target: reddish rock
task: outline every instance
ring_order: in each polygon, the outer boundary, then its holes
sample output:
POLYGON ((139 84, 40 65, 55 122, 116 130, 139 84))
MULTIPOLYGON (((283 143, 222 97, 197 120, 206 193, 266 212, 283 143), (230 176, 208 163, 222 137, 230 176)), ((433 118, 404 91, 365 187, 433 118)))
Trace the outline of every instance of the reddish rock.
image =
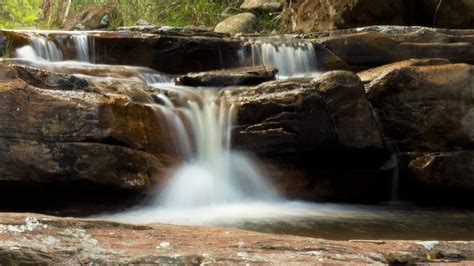
POLYGON ((357 264, 367 264, 459 262, 472 263, 474 259, 474 243, 470 241, 439 241, 430 248, 431 242, 403 241, 374 241, 367 240, 335 241, 284 235, 273 235, 227 228, 166 225, 159 224, 143 226, 120 224, 111 222, 62 218, 32 214, 23 214, 3 213, 0 217, 0 263, 5 264, 27 263, 34 264, 86 264, 90 263, 149 264, 201 264, 205 263, 220 264, 308 264, 321 263, 338 264, 342 263, 357 264))
POLYGON ((368 97, 376 111, 383 126, 386 137, 395 142, 401 151, 454 151, 472 148, 474 144, 473 103, 473 84, 474 69, 472 65, 458 64, 450 64, 446 65, 409 67, 396 69, 372 81, 368 86, 368 97))

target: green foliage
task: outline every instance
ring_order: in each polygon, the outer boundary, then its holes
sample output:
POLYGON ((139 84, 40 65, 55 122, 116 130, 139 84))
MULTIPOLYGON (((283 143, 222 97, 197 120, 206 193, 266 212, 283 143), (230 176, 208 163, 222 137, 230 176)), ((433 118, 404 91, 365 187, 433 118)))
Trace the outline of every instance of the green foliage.
POLYGON ((266 12, 260 12, 257 16, 257 23, 256 28, 258 32, 261 32, 270 33, 274 30, 281 31, 282 27, 280 22, 280 18, 277 16, 275 16, 266 12))
POLYGON ((138 20, 143 20, 153 24, 179 26, 193 25, 198 26, 213 26, 224 18, 222 14, 227 7, 234 7, 238 6, 239 1, 227 0, 118 0, 118 9, 125 25, 134 25, 138 20))
POLYGON ((26 27, 35 26, 41 15, 40 0, 0 0, 0 28, 9 28, 26 27))

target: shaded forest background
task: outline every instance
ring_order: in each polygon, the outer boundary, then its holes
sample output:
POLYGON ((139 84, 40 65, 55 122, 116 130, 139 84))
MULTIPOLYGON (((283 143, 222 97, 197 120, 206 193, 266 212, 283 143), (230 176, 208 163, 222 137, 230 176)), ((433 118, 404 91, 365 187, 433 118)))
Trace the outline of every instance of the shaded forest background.
POLYGON ((226 15, 234 9, 238 8, 240 1, 236 0, 0 0, 0 28, 24 28, 55 29, 62 28, 66 22, 67 18, 73 17, 80 12, 91 6, 99 4, 116 6, 115 11, 110 22, 111 27, 134 25, 141 22, 147 22, 152 24, 163 25, 183 26, 187 25, 204 26, 213 26, 226 17, 226 15))

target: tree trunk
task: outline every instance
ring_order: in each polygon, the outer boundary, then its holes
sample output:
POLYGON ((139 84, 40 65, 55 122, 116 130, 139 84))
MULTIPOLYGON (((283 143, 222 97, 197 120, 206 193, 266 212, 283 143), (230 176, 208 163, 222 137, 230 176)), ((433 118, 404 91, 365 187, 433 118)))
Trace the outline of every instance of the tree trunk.
POLYGON ((63 27, 66 22, 70 9, 72 0, 67 0, 67 4, 64 12, 60 26, 63 27))

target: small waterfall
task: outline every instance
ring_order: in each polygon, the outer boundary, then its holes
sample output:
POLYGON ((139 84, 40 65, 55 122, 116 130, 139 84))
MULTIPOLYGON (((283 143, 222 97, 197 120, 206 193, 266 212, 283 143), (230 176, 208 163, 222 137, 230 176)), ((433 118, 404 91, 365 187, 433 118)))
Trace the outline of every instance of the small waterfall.
POLYGON ((178 169, 158 198, 155 203, 165 207, 183 207, 188 208, 238 202, 249 200, 272 200, 278 197, 271 186, 265 182, 261 175, 253 164, 245 155, 231 150, 231 131, 236 112, 236 107, 229 98, 226 90, 218 91, 214 89, 204 89, 195 91, 187 91, 181 95, 187 98, 187 104, 181 116, 170 116, 170 121, 174 121, 175 129, 179 138, 179 143, 188 143, 189 147, 183 150, 186 160, 178 169), (183 124, 190 124, 190 131, 186 134, 182 133, 183 124), (176 117, 182 117, 182 121, 176 121, 176 117))
MULTIPOLYGON (((38 35, 32 35, 28 37, 34 51, 36 55, 36 59, 49 61, 54 62, 63 61, 63 55, 62 51, 58 48, 54 42, 46 37, 38 35)), ((30 59, 29 57, 24 59, 30 59)))
POLYGON ((85 34, 80 34, 78 35, 72 35, 71 38, 74 44, 74 45, 76 52, 77 60, 83 62, 92 62, 91 57, 91 52, 89 48, 89 39, 87 35, 85 34))
POLYGON ((242 65, 250 65, 254 66, 261 65, 276 67, 279 71, 278 78, 284 78, 311 75, 309 74, 317 73, 316 55, 313 44, 309 42, 286 42, 270 40, 269 41, 259 40, 251 44, 250 52, 242 50, 239 55, 240 59, 242 65))
MULTIPOLYGON (((28 32, 29 45, 19 48, 16 51, 17 57, 28 60, 44 61, 51 62, 62 62, 64 59, 66 51, 68 45, 64 43, 64 38, 50 34, 39 34, 35 32, 28 32), (26 47, 31 47, 31 50, 27 49, 26 47), (32 49, 35 53, 30 53, 32 49)), ((70 40, 74 48, 75 52, 73 60, 81 62, 94 62, 94 44, 90 39, 88 35, 83 33, 70 34, 70 39, 66 38, 66 40, 70 40)))

